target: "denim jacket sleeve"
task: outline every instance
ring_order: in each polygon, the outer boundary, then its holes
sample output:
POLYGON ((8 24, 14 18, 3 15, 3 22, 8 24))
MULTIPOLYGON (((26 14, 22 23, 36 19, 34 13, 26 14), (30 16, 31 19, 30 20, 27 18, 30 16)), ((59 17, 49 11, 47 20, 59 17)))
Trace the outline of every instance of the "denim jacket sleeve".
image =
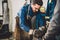
POLYGON ((40 14, 38 14, 38 21, 40 26, 38 27, 45 26, 45 16, 44 16, 40 14))
POLYGON ((45 20, 42 16, 42 18, 39 18, 39 25, 41 26, 45 26, 45 20))
POLYGON ((23 7, 22 8, 19 12, 18 14, 19 18, 19 24, 21 29, 27 32, 29 32, 29 28, 30 29, 25 23, 25 19, 26 11, 27 8, 25 6, 23 7))

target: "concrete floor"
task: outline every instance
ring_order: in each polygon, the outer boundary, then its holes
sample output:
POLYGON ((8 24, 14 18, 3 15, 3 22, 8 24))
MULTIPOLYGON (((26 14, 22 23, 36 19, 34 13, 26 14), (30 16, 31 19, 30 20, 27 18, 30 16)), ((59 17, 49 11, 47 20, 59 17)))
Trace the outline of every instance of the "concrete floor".
POLYGON ((0 40, 14 40, 13 36, 9 37, 11 38, 1 39, 0 40))

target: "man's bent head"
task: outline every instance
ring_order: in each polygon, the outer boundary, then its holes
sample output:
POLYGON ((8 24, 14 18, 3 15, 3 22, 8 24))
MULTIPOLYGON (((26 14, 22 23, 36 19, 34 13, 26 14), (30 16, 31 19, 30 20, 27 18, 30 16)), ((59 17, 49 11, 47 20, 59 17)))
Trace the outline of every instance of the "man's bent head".
POLYGON ((41 0, 33 0, 31 3, 31 5, 33 12, 37 12, 43 4, 43 1, 41 0))

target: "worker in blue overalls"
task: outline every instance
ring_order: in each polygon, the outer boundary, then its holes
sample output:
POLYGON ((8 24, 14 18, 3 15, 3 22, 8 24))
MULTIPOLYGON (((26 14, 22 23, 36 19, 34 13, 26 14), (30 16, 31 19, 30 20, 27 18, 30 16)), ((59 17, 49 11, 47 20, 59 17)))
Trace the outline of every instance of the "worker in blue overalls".
MULTIPOLYGON (((56 24, 55 24, 56 22, 55 22, 56 20, 54 20, 54 17, 52 18, 53 14, 54 14, 54 9, 55 9, 56 4, 57 0, 48 0, 48 3, 47 4, 46 16, 49 16, 50 17, 49 20, 51 20, 50 22, 51 22, 50 25, 48 26, 47 32, 45 33, 45 35, 44 35, 43 40, 57 40, 55 39, 55 36, 54 36, 55 34, 54 34, 56 30, 55 29, 56 26, 55 26, 56 24), (54 23, 55 25, 53 25, 54 23), (52 20, 51 20, 52 19, 52 20)), ((56 10, 55 11, 56 11, 56 10)), ((54 15, 55 16, 55 15, 54 15)), ((56 18, 57 18, 57 17, 56 18)))
POLYGON ((22 39, 20 40, 29 40, 29 36, 28 38, 26 35, 28 35, 28 32, 33 31, 32 28, 35 29, 39 29, 39 27, 43 27, 44 29, 45 23, 44 16, 40 14, 42 14, 42 12, 40 12, 40 9, 43 4, 43 1, 41 0, 33 0, 31 3, 31 4, 24 5, 18 13, 19 19, 19 24, 21 29, 23 33, 21 33, 22 37, 21 35, 22 39), (25 34, 25 37, 24 36, 25 34))
POLYGON ((46 15, 47 16, 51 17, 49 18, 51 19, 53 15, 54 9, 56 4, 56 0, 48 0, 47 4, 46 15))

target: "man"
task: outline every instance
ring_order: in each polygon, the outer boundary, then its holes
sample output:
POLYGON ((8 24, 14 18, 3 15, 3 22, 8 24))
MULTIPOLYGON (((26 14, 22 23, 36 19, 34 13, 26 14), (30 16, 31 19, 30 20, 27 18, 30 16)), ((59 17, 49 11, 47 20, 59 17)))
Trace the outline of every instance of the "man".
MULTIPOLYGON (((28 35, 28 32, 29 32, 29 34, 31 34, 30 32, 31 32, 30 30, 32 29, 39 29, 39 27, 41 27, 41 26, 45 26, 45 23, 44 22, 45 22, 44 17, 41 15, 42 12, 40 12, 40 10, 39 10, 43 4, 42 0, 33 0, 31 3, 31 4, 28 5, 24 5, 22 8, 19 12, 18 15, 19 16, 19 19, 20 21, 19 22, 20 27, 24 33, 24 34, 22 33, 22 36, 26 35, 27 34, 28 35), (25 34, 25 33, 27 33, 25 34)), ((27 37, 27 36, 24 36, 27 37)), ((23 39, 20 39, 23 40, 23 39)), ((32 31, 33 31, 33 30, 32 31)), ((27 40, 27 39, 26 39, 27 40)))
POLYGON ((54 14, 50 22, 51 22, 49 26, 45 35, 43 38, 43 40, 56 40, 56 36, 60 35, 60 0, 57 0, 57 2, 54 12, 54 14))

